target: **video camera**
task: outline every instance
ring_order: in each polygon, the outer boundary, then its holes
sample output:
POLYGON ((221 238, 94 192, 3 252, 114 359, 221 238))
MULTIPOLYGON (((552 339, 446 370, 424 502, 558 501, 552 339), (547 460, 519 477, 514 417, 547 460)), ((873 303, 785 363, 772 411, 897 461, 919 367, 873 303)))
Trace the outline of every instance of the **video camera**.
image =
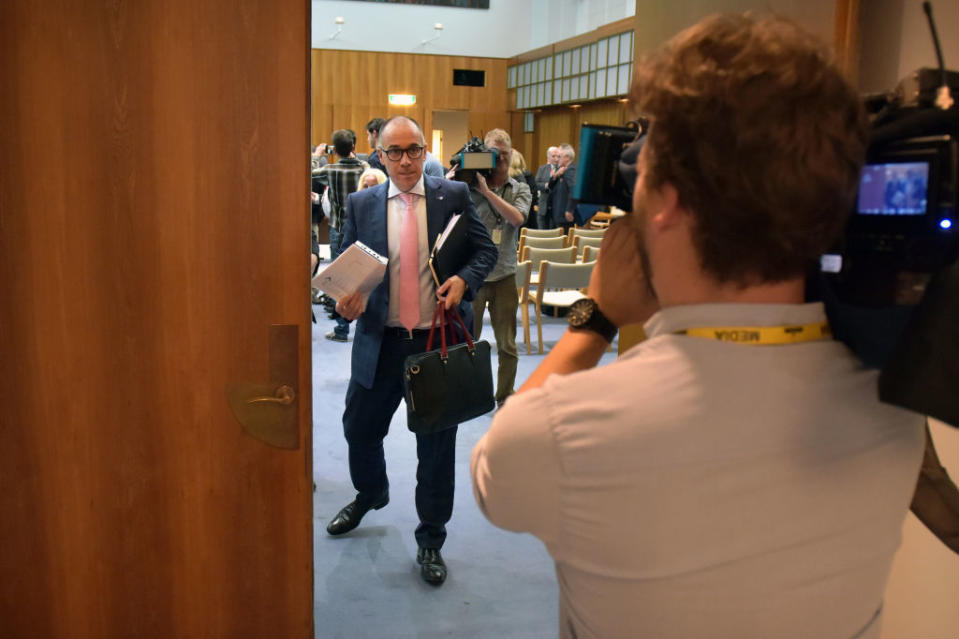
POLYGON ((496 165, 498 158, 498 150, 487 147, 479 137, 473 137, 451 157, 450 164, 454 171, 454 179, 472 185, 475 181, 475 174, 479 173, 488 179, 496 165))
POLYGON ((845 233, 836 249, 822 257, 819 290, 836 337, 846 343, 868 366, 880 368, 880 399, 959 426, 959 405, 952 385, 959 374, 959 231, 956 218, 959 201, 959 110, 951 104, 950 89, 959 89, 959 75, 945 71, 929 4, 924 3, 940 64, 939 70, 922 69, 900 82, 898 90, 880 98, 867 98, 866 105, 873 117, 866 162, 860 180, 858 195, 845 233))

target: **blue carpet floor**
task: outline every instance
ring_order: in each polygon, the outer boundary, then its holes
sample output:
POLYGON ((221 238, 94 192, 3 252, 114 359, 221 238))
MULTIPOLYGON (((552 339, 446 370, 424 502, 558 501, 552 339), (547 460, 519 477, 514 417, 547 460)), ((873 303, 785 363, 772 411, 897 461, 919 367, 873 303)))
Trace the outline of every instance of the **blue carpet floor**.
MULTIPOLYGON (((416 460, 414 436, 406 428, 405 406, 401 403, 384 444, 390 481, 390 504, 382 510, 369 512, 358 529, 338 538, 329 537, 324 528, 333 515, 356 496, 349 477, 341 419, 349 375, 352 329, 349 343, 337 343, 323 338, 334 327, 320 306, 314 306, 318 322, 313 328, 313 438, 315 597, 316 638, 325 639, 374 639, 494 637, 498 639, 543 639, 557 636, 557 587, 552 561, 542 544, 531 535, 512 533, 493 527, 481 514, 473 498, 469 472, 470 450, 490 426, 492 414, 480 417, 458 427, 455 506, 443 555, 449 569, 448 581, 440 588, 430 587, 419 579, 414 532, 417 521, 413 498, 416 460)), ((536 353, 535 317, 532 329, 533 355, 526 355, 518 319, 519 357, 517 388, 544 358, 536 353)), ((565 319, 544 318, 544 348, 548 351, 565 329, 565 319)), ((494 344, 487 314, 482 337, 494 344)), ((614 352, 605 354, 604 362, 615 358, 614 352)), ((496 356, 494 348, 493 361, 495 379, 496 356)))

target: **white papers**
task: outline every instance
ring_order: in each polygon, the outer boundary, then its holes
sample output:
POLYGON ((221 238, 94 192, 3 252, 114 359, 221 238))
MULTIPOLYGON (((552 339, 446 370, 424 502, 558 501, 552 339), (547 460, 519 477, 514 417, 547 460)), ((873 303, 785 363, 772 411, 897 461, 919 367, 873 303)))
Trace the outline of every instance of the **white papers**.
POLYGON ((312 279, 312 285, 336 300, 358 291, 365 297, 383 280, 388 259, 372 250, 361 242, 357 241, 344 250, 341 255, 312 279))

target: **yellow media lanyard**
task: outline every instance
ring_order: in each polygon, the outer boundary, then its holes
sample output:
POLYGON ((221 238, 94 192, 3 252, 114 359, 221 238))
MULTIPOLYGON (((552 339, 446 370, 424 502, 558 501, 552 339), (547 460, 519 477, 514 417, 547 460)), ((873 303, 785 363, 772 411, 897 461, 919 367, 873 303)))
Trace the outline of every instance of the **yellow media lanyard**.
POLYGON ((817 340, 832 339, 832 333, 827 321, 817 323, 797 325, 769 326, 697 327, 675 332, 677 334, 689 336, 750 345, 784 345, 817 340))

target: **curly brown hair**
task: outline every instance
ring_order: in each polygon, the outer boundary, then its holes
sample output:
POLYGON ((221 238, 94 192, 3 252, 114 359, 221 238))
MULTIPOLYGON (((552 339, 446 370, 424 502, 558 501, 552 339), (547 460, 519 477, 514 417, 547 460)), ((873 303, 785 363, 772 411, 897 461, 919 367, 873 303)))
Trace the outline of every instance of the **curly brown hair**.
POLYGON ((853 199, 866 149, 866 118, 857 94, 832 62, 821 44, 794 24, 778 17, 754 18, 748 15, 712 16, 675 36, 661 51, 642 61, 630 97, 639 111, 653 119, 646 143, 646 187, 657 188, 668 182, 676 188, 681 203, 695 218, 694 240, 704 270, 719 281, 741 285, 778 282, 801 275, 831 245, 844 227, 853 199))

